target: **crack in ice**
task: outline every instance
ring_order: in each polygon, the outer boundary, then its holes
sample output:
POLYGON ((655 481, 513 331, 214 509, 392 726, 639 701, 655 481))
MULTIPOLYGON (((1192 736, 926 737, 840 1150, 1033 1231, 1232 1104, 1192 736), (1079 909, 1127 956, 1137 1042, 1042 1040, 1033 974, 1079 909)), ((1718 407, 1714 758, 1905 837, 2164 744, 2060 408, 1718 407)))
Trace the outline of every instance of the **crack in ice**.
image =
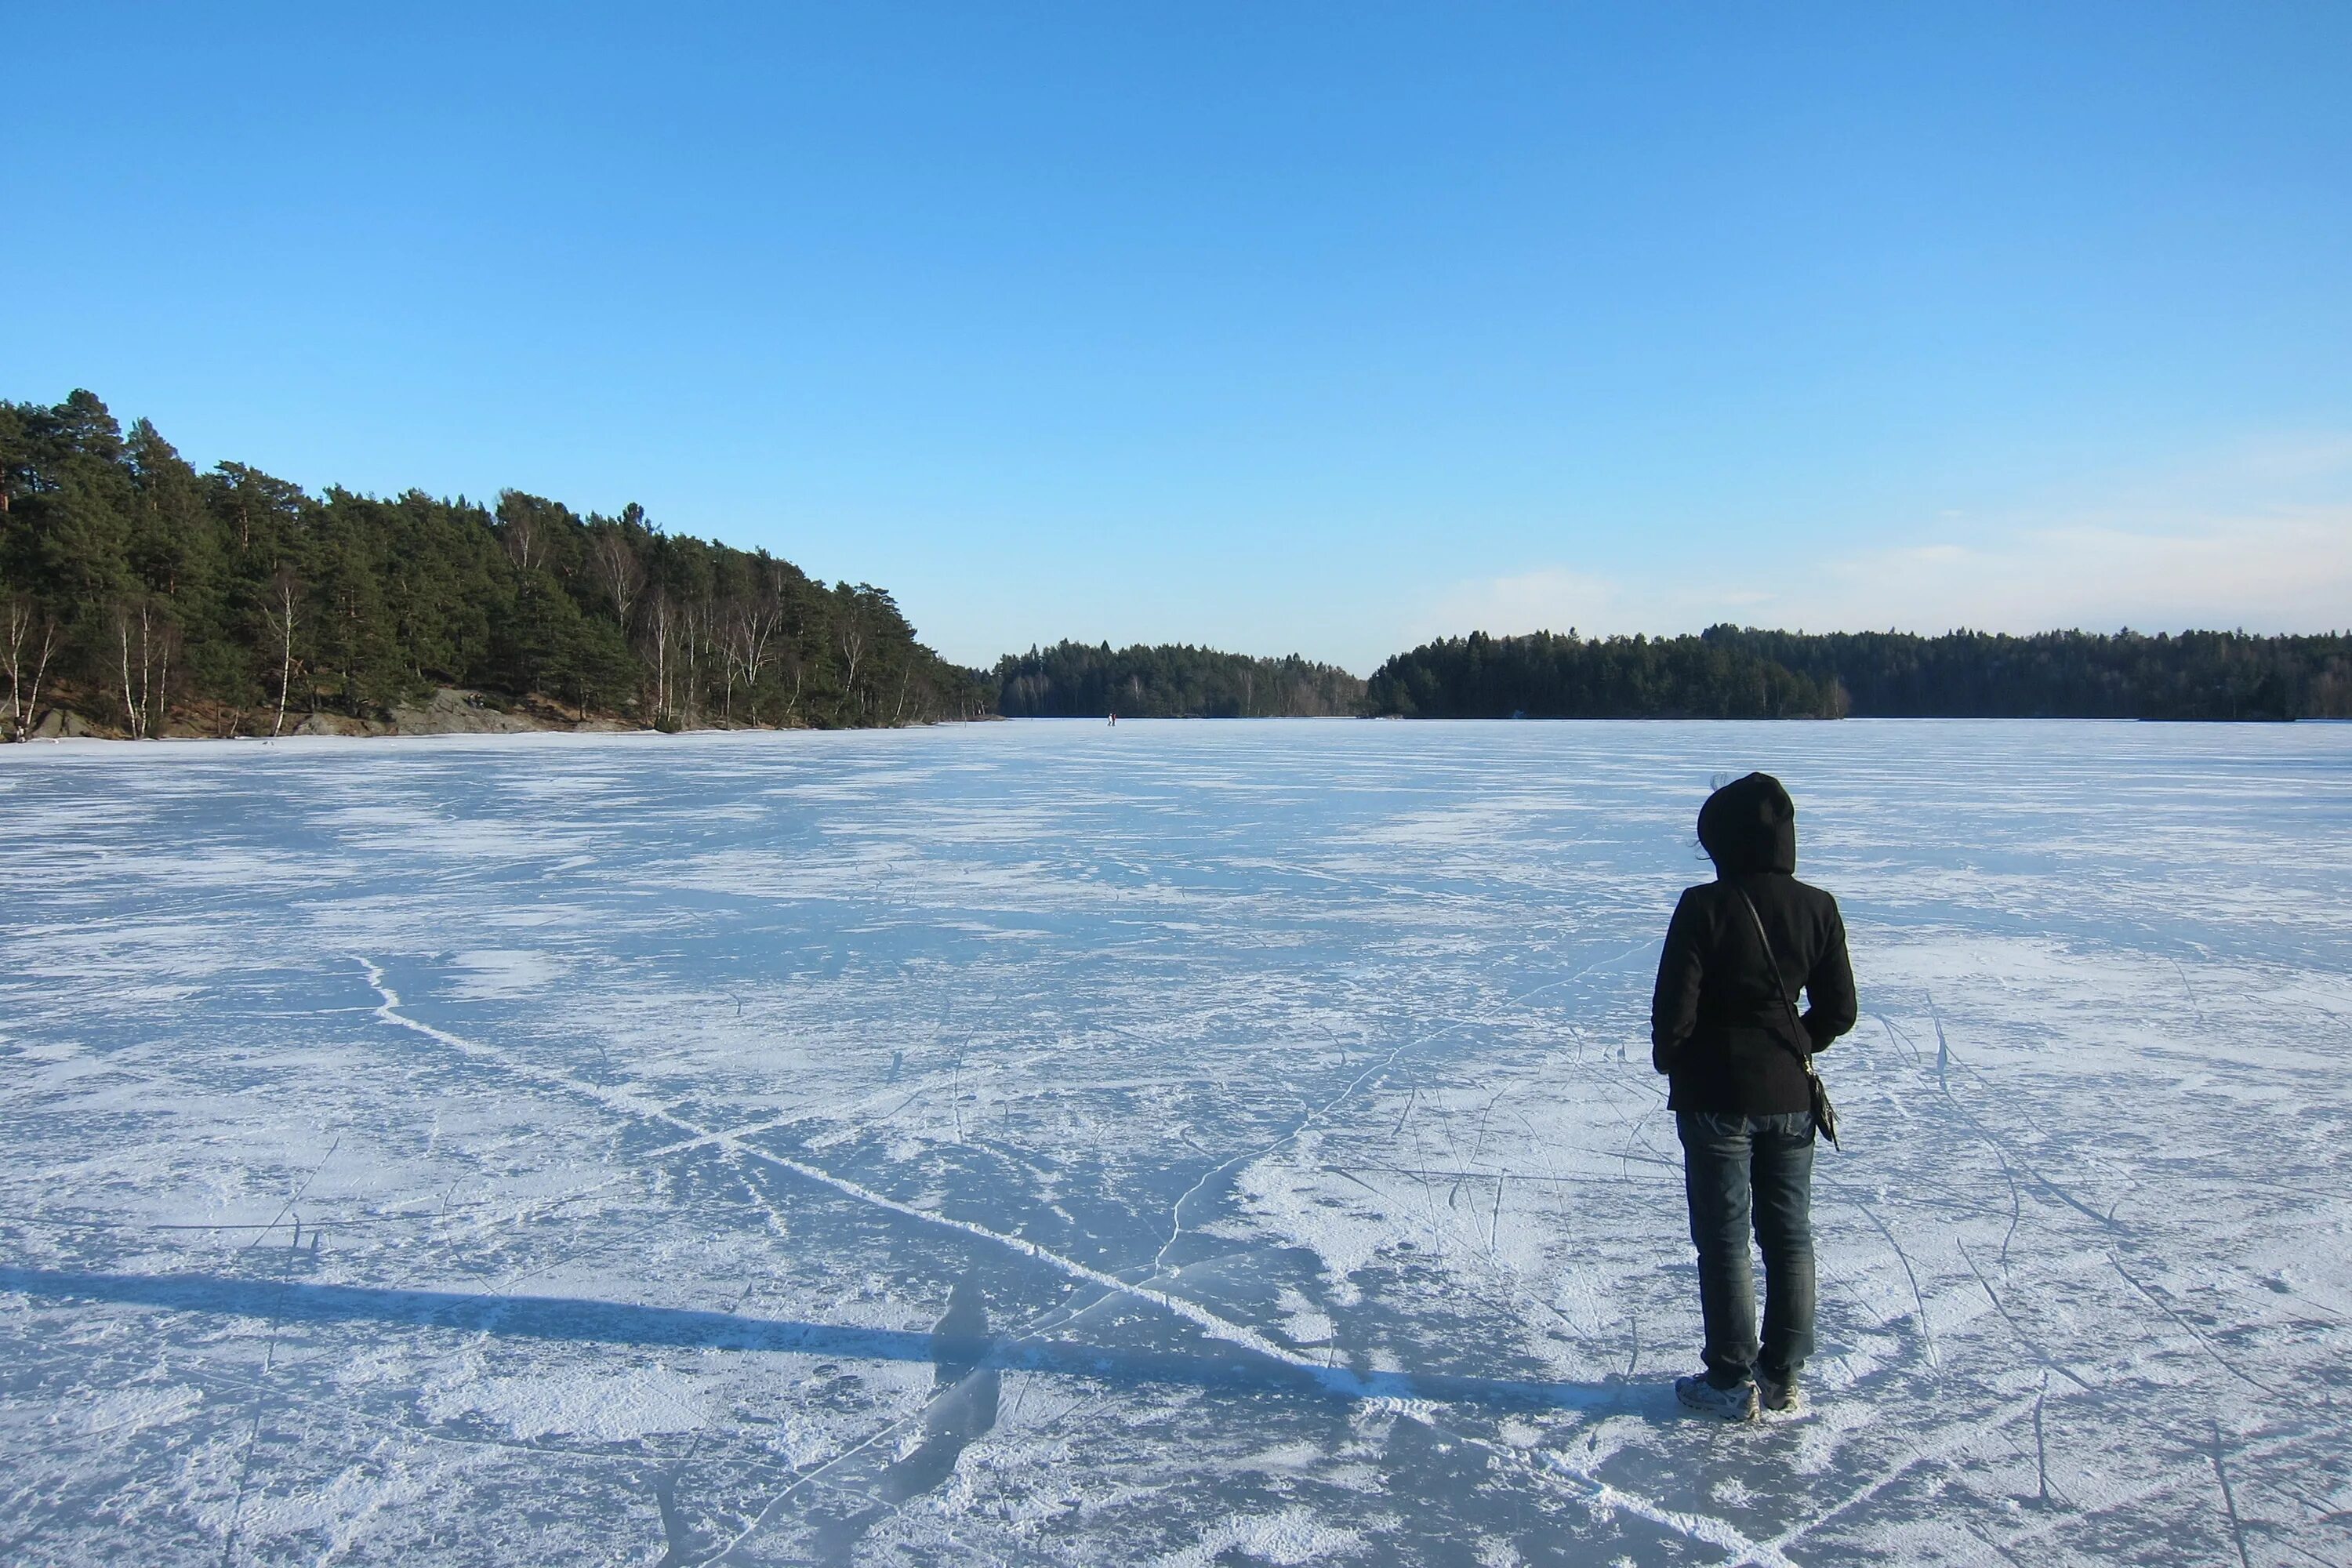
POLYGON ((362 955, 353 955, 382 1001, 373 1013, 382 1022, 420 1034, 475 1059, 497 1063, 505 1070, 596 1101, 623 1114, 651 1121, 831 1189, 845 1196, 928 1226, 958 1232, 1040 1262, 1082 1282, 1163 1310, 1215 1340, 1290 1366, 1332 1392, 1371 1397, 1371 1382, 1304 1357, 1251 1328, 1231 1321, 1184 1298, 1129 1280, 1064 1256, 1027 1239, 904 1202, 816 1166, 752 1146, 735 1135, 699 1125, 644 1097, 515 1061, 506 1054, 401 1013, 401 1001, 379 966, 362 955))

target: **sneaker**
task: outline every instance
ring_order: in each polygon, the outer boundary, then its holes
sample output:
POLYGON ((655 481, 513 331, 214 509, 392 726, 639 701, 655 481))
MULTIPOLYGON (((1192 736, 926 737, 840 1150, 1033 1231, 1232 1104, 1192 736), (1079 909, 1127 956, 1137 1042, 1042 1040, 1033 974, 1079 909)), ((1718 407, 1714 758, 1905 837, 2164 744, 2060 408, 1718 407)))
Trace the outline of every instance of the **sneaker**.
POLYGON ((1728 1421, 1748 1421, 1756 1418, 1758 1397, 1753 1383, 1744 1382, 1729 1389, 1717 1388, 1703 1375, 1694 1374, 1677 1377, 1675 1387, 1677 1399, 1687 1407, 1728 1421))
POLYGON ((1759 1368, 1754 1375, 1760 1412, 1776 1415, 1790 1415, 1802 1413, 1803 1403, 1796 1377, 1792 1374, 1785 1378, 1776 1378, 1759 1368))

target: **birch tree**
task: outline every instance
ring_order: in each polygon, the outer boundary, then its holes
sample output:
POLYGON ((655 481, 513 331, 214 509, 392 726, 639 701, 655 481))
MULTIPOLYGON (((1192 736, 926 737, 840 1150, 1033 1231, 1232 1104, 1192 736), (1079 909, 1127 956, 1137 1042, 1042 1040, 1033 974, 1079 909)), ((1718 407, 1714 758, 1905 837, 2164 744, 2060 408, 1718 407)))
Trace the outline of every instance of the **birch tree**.
POLYGON ((524 578, 528 579, 533 568, 543 557, 544 552, 534 508, 527 499, 509 496, 501 498, 499 514, 503 528, 503 542, 508 553, 524 578))
POLYGON ((671 712, 669 680, 669 650, 676 619, 667 594, 656 585, 647 601, 646 619, 650 638, 655 679, 652 716, 656 726, 671 712))
POLYGON ((599 531, 590 557, 618 623, 625 632, 629 628, 631 614, 645 585, 645 571, 634 547, 622 528, 614 524, 599 531))
POLYGON ((708 605, 701 606, 703 612, 698 617, 697 604, 689 597, 683 607, 684 698, 681 721, 682 728, 695 728, 697 715, 698 679, 700 648, 709 637, 708 605))
POLYGON ((39 689, 58 636, 56 620, 40 612, 30 598, 18 597, 9 600, 5 615, 5 657, 10 686, 9 734, 13 741, 26 740, 34 726, 39 689), (32 659, 32 674, 29 683, 25 679, 25 650, 37 629, 38 637, 32 659))
POLYGON ((845 689, 863 712, 865 705, 858 694, 857 680, 859 668, 868 651, 870 636, 862 601, 854 595, 846 595, 847 602, 841 612, 836 627, 836 642, 845 663, 845 689))
POLYGON ((772 582, 764 584, 751 599, 737 604, 731 618, 730 642, 734 661, 743 673, 751 707, 751 723, 759 724, 759 681, 771 661, 776 634, 782 619, 782 605, 772 582))
POLYGON ((134 739, 153 738, 162 731, 167 714, 170 674, 176 628, 151 595, 141 595, 134 600, 117 600, 112 613, 117 637, 118 669, 127 727, 134 739))
POLYGON ((264 614, 268 628, 280 654, 280 685, 271 734, 275 738, 282 732, 294 660, 293 649, 300 582, 290 567, 281 564, 272 575, 264 614))

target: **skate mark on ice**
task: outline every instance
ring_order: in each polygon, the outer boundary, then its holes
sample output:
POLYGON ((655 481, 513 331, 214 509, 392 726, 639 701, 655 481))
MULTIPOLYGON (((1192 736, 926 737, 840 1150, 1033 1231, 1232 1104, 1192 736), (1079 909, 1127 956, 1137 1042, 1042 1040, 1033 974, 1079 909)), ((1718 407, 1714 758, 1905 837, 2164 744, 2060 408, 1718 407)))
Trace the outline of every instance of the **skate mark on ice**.
POLYGON ((1757 1542, 1728 1521, 1706 1513, 1668 1508, 1651 1498, 1596 1477, 1558 1449, 1528 1449, 1461 1430, 1425 1410, 1400 1413, 1398 1420, 1415 1422, 1455 1443, 1485 1453, 1490 1465, 1517 1474, 1540 1489, 1571 1495, 1595 1513, 1617 1513, 1642 1520, 1682 1540, 1713 1547, 1732 1554, 1732 1561, 1755 1563, 1769 1568, 1801 1568, 1771 1544, 1757 1542))
MULTIPOLYGON (((2214 1345, 2207 1334, 2125 1268, 2116 1255, 2110 1249, 2108 1255, 2112 1267, 2133 1289, 2189 1334, 2211 1359, 2233 1376, 2275 1399, 2288 1400, 2289 1396, 2276 1387, 2245 1373, 2214 1345)), ((2321 1403, 2332 1407, 2334 1399, 2323 1397, 2321 1403)))
MULTIPOLYGON (((1988 1139, 1987 1142, 2000 1166, 2008 1189, 2011 1211, 2009 1225, 2004 1233, 1998 1260, 2005 1279, 2009 1277, 2009 1257, 2014 1237, 2021 1223, 2021 1196, 2015 1174, 2010 1165, 2006 1153, 1996 1141, 1988 1139)), ((2115 1222, 2112 1210, 2108 1217, 2110 1225, 2115 1222)))
POLYGON ((1226 1319, 1185 1298, 1154 1288, 1150 1279, 1138 1283, 1068 1258, 1024 1238, 903 1202, 805 1163, 762 1150, 719 1131, 703 1127, 634 1093, 514 1061, 499 1051, 400 1013, 400 997, 385 982, 381 969, 364 957, 354 955, 383 1000, 373 1013, 384 1023, 416 1032, 476 1059, 497 1064, 509 1073, 596 1101, 622 1114, 655 1121, 713 1143, 926 1226, 952 1231, 1022 1255, 1087 1284, 1160 1308, 1214 1339, 1295 1369, 1335 1391, 1374 1398, 1384 1380, 1363 1378, 1296 1352, 1255 1329, 1226 1319))
POLYGON ((2034 1404, 2032 1416, 2037 1470, 2038 1505, 2046 1508, 2051 1505, 2053 1490, 2049 1479, 2044 1418, 2049 1383, 2049 1375, 2045 1368, 2034 1404))
POLYGON ((2017 1320, 1963 1244, 1956 1243, 1956 1248, 1975 1277, 1991 1304, 2021 1342, 2042 1365, 2064 1377, 2086 1393, 2095 1392, 2094 1386, 2060 1361, 2029 1331, 2017 1320))
MULTIPOLYGON (((2080 1199, 2044 1173, 2037 1164, 2021 1157, 2017 1163, 2037 1186, 2059 1202, 2074 1209, 2112 1234, 2128 1237, 2135 1234, 2134 1230, 2080 1199)), ((1951 1092, 1946 1084, 1942 1092, 1954 1110, 2003 1160, 2005 1170, 2008 1164, 2007 1154, 2014 1152, 1951 1092)), ((1934 1013, 1940 1050, 1947 1054, 1950 1063, 1971 1074, 1989 1091, 1998 1096, 2003 1091, 1985 1075, 1949 1051, 1945 1044, 1940 1015, 1934 1013)), ((2017 1112, 2037 1131, 2047 1137, 2050 1133, 2026 1110, 2017 1112)), ((1931 992, 1927 998, 1933 1014, 1935 1005, 1931 992)), ((2016 1096, 2008 1097, 2013 1105, 2016 1096)))
MULTIPOLYGON (((2201 1031, 2209 1026, 2200 1001, 2182 966, 2176 956, 2168 960, 2176 971, 2187 997, 2197 1017, 2201 1031)), ((2241 1542, 2241 1554, 2243 1555, 2243 1547, 2241 1542)))
MULTIPOLYGON (((2020 1213, 2015 1174, 2006 1144, 1954 1095, 1946 1085, 1943 1089, 1944 1097, 1954 1111, 1996 1155, 2011 1187, 2012 1218, 2010 1236, 2013 1237, 2020 1213)), ((2059 1185, 2031 1163, 2021 1159, 2017 1164, 2042 1190, 2114 1235, 2129 1237, 2135 1234, 2131 1227, 2124 1226, 2109 1214, 2102 1214, 2059 1185)), ((2002 1251, 2004 1272, 2010 1238, 2005 1236, 2002 1251)), ((1994 1087, 1979 1074, 1989 1089, 1994 1087)))
POLYGON ((1925 1356, 1931 1369, 1941 1372, 1940 1357, 1921 1289, 1908 1255, 1871 1204, 1853 1194, 1845 1194, 1861 1210, 1883 1237, 1896 1257, 1908 1282, 1915 1303, 1915 1318, 1918 1325, 1925 1356))
MULTIPOLYGON (((2018 1400, 1984 1419, 1956 1429, 1948 1429, 1943 1443, 1914 1448, 1891 1466, 1828 1509, 1796 1524, 1759 1549, 1782 1553, 1810 1534, 1878 1496, 1915 1468, 1923 1463, 1947 1463, 1950 1456, 1979 1439, 2002 1430, 2034 1407, 2034 1400, 2018 1400)), ((1730 1559, 1722 1568, 1737 1568, 1748 1563, 1765 1563, 1775 1560, 1759 1555, 1738 1555, 1730 1559)))
MULTIPOLYGON (((299 1220, 294 1236, 282 1258, 269 1316, 263 1366, 255 1391, 251 1430, 239 1465, 238 1479, 225 1532, 221 1561, 224 1568, 232 1561, 269 1395, 268 1376, 272 1370, 283 1315, 285 1290, 299 1236, 299 1220)), ((341 1136, 339 1132, 318 1165, 311 1170, 287 1200, 269 1228, 289 1216, 339 1149, 341 1136)), ((267 1231, 238 1248, 239 1258, 259 1245, 267 1231)))
MULTIPOLYGON (((2006 1552, 2042 1539, 2063 1528, 2136 1509, 2194 1485, 2211 1485, 2210 1459, 2177 1468, 2162 1479, 2137 1489, 2121 1491, 2096 1504, 2041 1520, 2011 1534, 1999 1548, 2006 1552)), ((2304 1438, 2302 1434, 2284 1434, 2267 1442, 2242 1443, 2237 1453, 2242 1460, 2266 1460, 2304 1438)), ((2207 1458, 2200 1444, 2200 1458, 2207 1458)), ((2035 1558, 2037 1564, 2049 1559, 2035 1558)))
MULTIPOLYGON (((1592 1509, 1632 1515, 1684 1539, 1714 1547, 1728 1554, 1726 1565, 1753 1563, 1764 1568, 1800 1568, 1775 1542, 1757 1541, 1728 1521, 1712 1515, 1671 1509, 1577 1468, 1562 1454, 1544 1448, 1534 1456, 1549 1478, 1566 1483, 1568 1489, 1592 1509)), ((1467 1440, 1495 1455, 1527 1463, 1528 1456, 1507 1446, 1471 1437, 1467 1440)))
MULTIPOLYGON (((1282 1135, 1262 1147, 1238 1153, 1204 1173, 1171 1207, 1170 1235, 1153 1258, 1154 1279, 1159 1278, 1169 1254, 1185 1232, 1184 1208, 1213 1181, 1274 1153, 1296 1141, 1305 1131, 1320 1123, 1368 1082, 1383 1078, 1402 1057, 1459 1030, 1493 1021, 1514 1006, 1620 963, 1655 945, 1654 941, 1645 941, 1591 963, 1570 973, 1527 990, 1482 1013, 1451 1020, 1441 1026, 1400 1043, 1377 1062, 1370 1063, 1321 1104, 1303 1113, 1282 1135)), ((1417 1095, 1417 1088, 1412 1092, 1397 1127, 1401 1131, 1417 1095)))

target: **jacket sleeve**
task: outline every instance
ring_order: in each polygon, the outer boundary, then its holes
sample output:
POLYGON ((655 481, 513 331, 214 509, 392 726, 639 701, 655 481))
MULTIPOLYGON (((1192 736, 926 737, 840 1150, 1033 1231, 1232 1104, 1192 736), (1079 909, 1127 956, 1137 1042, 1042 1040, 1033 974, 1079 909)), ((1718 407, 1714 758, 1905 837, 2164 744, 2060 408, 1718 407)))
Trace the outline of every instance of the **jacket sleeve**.
POLYGON ((1802 1021, 1816 1052, 1853 1028, 1858 1016, 1858 1004, 1842 916, 1832 898, 1830 904, 1825 943, 1804 984, 1808 1005, 1802 1021))
POLYGON ((1703 968, 1698 916, 1689 891, 1685 890, 1675 909, 1665 937, 1654 991, 1651 1021, 1654 1069, 1662 1074, 1672 1073, 1678 1052, 1696 1028, 1703 968))

